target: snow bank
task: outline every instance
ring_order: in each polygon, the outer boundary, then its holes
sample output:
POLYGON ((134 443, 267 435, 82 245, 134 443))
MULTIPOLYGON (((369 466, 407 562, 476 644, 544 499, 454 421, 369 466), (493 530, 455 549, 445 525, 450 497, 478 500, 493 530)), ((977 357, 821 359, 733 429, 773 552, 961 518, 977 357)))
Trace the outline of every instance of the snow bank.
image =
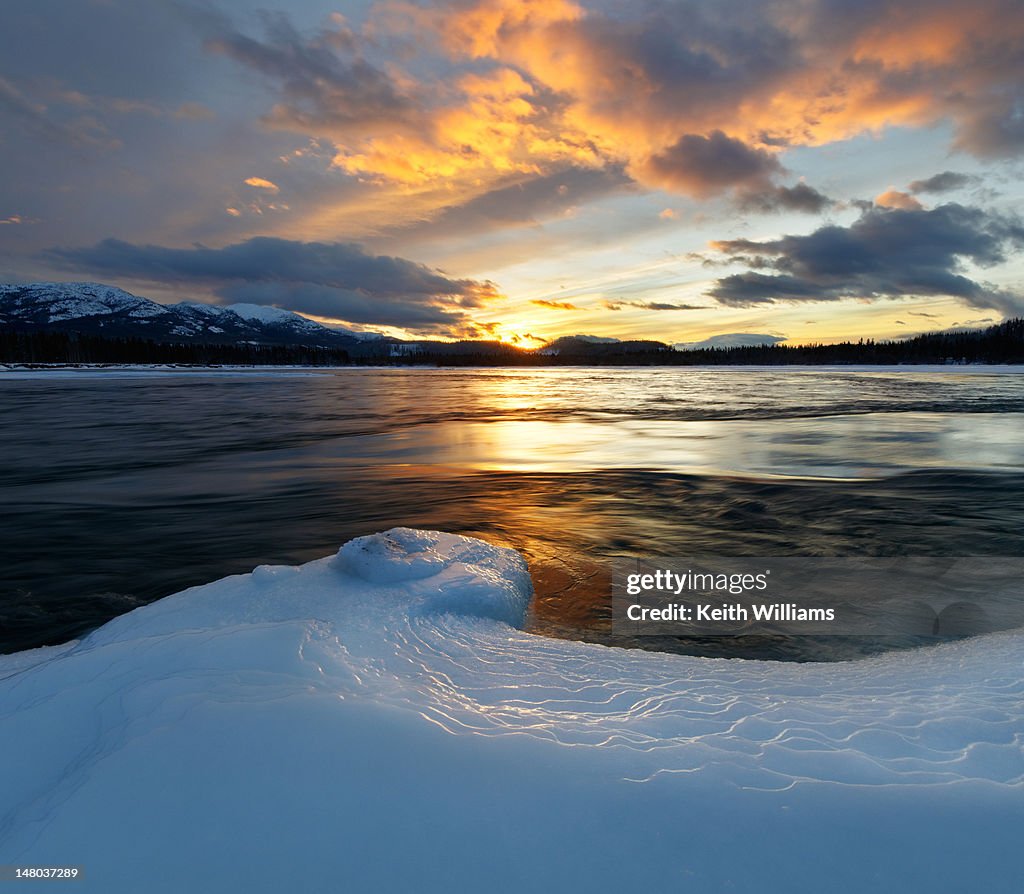
POLYGON ((83 866, 79 891, 626 891, 1019 891, 1018 841, 1024 796, 1024 634, 1016 632, 840 665, 791 665, 650 654, 528 636, 519 630, 532 591, 525 563, 516 553, 453 535, 398 529, 347 543, 336 556, 298 567, 264 567, 181 593, 116 619, 75 645, 0 658, 0 864, 83 866))

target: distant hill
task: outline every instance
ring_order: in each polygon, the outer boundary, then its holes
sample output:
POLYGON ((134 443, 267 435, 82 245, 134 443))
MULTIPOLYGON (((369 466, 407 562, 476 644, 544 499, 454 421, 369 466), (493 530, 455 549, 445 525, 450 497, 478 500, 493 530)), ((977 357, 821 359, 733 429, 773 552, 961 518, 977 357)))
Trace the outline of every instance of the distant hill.
POLYGON ((559 338, 532 352, 537 355, 567 358, 571 357, 604 358, 633 354, 659 353, 671 350, 670 346, 662 342, 651 340, 623 340, 583 335, 572 335, 559 338))
POLYGON ((734 348, 778 344, 786 340, 782 337, 764 334, 740 333, 716 335, 697 342, 678 343, 672 346, 677 350, 729 349, 734 348))

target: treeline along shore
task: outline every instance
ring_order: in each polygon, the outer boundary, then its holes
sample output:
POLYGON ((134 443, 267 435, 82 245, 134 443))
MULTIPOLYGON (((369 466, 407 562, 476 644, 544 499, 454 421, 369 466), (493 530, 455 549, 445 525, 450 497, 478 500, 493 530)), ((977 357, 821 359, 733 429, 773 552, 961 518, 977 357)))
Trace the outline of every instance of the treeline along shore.
POLYGON ((70 331, 40 331, 0 325, 0 362, 7 364, 118 364, 362 366, 419 366, 544 367, 569 366, 872 365, 978 363, 1007 364, 1024 363, 1024 319, 1016 318, 982 329, 925 334, 901 340, 861 340, 830 344, 750 346, 679 351, 658 341, 627 341, 599 343, 574 338, 561 339, 544 349, 530 351, 499 342, 478 341, 444 342, 401 342, 391 339, 364 342, 353 348, 247 343, 232 344, 167 342, 134 337, 108 337, 70 331))

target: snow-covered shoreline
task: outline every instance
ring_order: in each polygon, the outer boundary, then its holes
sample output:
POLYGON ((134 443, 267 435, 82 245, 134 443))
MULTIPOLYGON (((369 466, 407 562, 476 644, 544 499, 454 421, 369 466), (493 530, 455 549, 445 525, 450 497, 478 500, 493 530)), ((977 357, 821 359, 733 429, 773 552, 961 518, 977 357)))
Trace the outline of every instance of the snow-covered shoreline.
POLYGON ((74 645, 1 658, 0 864, 80 864, 89 891, 477 890, 895 891, 1016 890, 1016 849, 1024 792, 1022 631, 842 664, 795 665, 661 655, 535 637, 518 630, 532 591, 525 563, 516 553, 455 535, 398 529, 348 543, 338 555, 297 567, 267 566, 181 593, 119 617, 74 645))

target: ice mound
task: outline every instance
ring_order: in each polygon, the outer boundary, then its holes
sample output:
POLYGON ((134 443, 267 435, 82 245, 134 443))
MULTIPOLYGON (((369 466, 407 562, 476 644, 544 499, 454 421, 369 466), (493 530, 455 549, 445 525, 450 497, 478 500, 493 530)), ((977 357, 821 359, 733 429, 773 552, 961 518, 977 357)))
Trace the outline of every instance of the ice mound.
POLYGON ((440 532, 430 532, 398 527, 380 534, 356 538, 342 546, 337 557, 337 567, 346 573, 374 584, 410 584, 402 594, 410 612, 421 615, 441 612, 489 618, 516 626, 522 626, 532 591, 532 586, 525 561, 514 551, 495 547, 478 540, 440 532))
POLYGON ((1024 633, 1012 632, 839 665, 799 665, 658 655, 534 637, 519 630, 532 591, 526 565, 516 553, 467 538, 400 528, 345 544, 337 555, 299 567, 269 566, 189 590, 119 617, 74 645, 0 658, 0 864, 83 866, 78 891, 366 891, 809 891, 1020 891, 1016 855, 1024 796, 1024 633))
POLYGON ((451 552, 460 545, 457 537, 436 532, 427 532, 404 528, 396 528, 382 534, 359 537, 345 544, 338 552, 339 566, 350 573, 374 583, 392 583, 428 577, 443 570, 452 562, 451 552))

